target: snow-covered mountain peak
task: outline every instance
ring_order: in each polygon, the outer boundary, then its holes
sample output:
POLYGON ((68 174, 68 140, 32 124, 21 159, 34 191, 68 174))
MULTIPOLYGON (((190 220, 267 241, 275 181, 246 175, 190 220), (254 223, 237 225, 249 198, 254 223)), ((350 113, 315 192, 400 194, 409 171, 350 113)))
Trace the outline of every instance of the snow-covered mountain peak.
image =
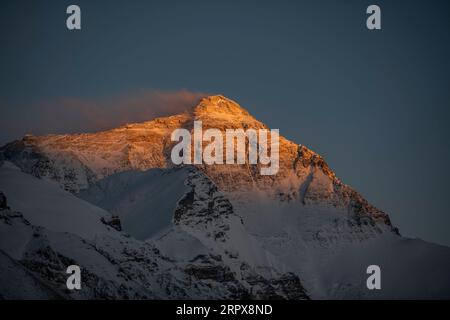
MULTIPOLYGON (((194 121, 202 121, 203 129, 216 128, 223 132, 227 129, 259 129, 268 127, 257 120, 235 102, 221 95, 204 97, 192 111, 139 123, 129 124, 110 130, 93 133, 38 136, 28 136, 0 148, 0 155, 26 172, 47 180, 57 181, 61 187, 72 192, 77 192, 87 188, 97 181, 116 173, 131 170, 144 170, 173 167, 171 160, 171 150, 175 143, 171 139, 171 133, 178 128, 192 129, 194 121)), ((342 208, 352 213, 357 212, 367 214, 390 225, 387 215, 370 205, 361 195, 339 181, 324 159, 306 147, 295 143, 280 136, 279 151, 279 170, 275 176, 261 176, 261 164, 246 164, 200 165, 196 166, 202 171, 223 191, 239 198, 255 198, 254 194, 261 194, 275 200, 285 202, 294 202, 300 205, 314 205, 318 204, 342 208)))
POLYGON ((276 175, 262 176, 258 163, 173 166, 170 155, 175 142, 171 140, 171 133, 178 128, 193 130, 194 121, 202 121, 202 129, 259 129, 267 127, 230 99, 219 95, 204 98, 191 111, 94 133, 29 136, 0 147, 0 297, 13 297, 21 293, 13 279, 23 279, 19 287, 29 288, 32 297, 53 295, 71 298, 204 298, 236 299, 243 298, 276 299, 339 298, 390 298, 449 297, 450 252, 447 248, 401 237, 386 214, 373 206, 357 192, 340 181, 321 156, 307 148, 280 136, 279 151, 279 169, 276 175), (90 275, 84 285, 87 290, 68 294, 64 291, 66 264, 80 264, 90 275), (378 264, 384 272, 382 292, 368 291, 366 285, 366 267, 371 264, 378 264))
POLYGON ((222 114, 226 114, 238 116, 247 116, 250 114, 236 102, 224 96, 220 95, 214 95, 212 96, 204 97, 200 102, 194 109, 196 113, 209 113, 210 115, 214 115, 217 113, 222 114))

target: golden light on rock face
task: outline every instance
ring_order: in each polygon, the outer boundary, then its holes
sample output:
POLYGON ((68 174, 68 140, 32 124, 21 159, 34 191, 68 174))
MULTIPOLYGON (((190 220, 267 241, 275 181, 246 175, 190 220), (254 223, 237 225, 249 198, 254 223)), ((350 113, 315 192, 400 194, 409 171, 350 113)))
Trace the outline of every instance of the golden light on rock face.
MULTIPOLYGON (((71 161, 72 165, 80 168, 85 173, 74 176, 75 182, 67 182, 63 173, 56 179, 65 189, 76 192, 88 186, 92 182, 117 172, 134 169, 143 170, 154 168, 165 168, 174 166, 170 157, 172 149, 176 142, 171 141, 171 134, 175 129, 182 128, 192 131, 194 121, 201 121, 204 129, 214 128, 224 132, 228 129, 268 129, 267 126, 257 120, 235 102, 221 95, 203 97, 196 107, 188 111, 139 123, 128 124, 114 129, 95 133, 62 135, 28 136, 21 141, 11 144, 7 148, 20 148, 28 146, 47 157, 50 162, 71 161)), ((290 141, 280 135, 279 144, 279 169, 275 176, 260 175, 261 164, 250 164, 247 156, 244 164, 216 164, 210 165, 196 164, 224 193, 261 192, 272 198, 296 199, 305 204, 326 201, 332 203, 336 206, 356 208, 390 224, 389 219, 386 214, 372 206, 354 190, 342 183, 328 166, 322 157, 304 146, 290 141)), ((47 174, 43 168, 42 176, 47 174)))

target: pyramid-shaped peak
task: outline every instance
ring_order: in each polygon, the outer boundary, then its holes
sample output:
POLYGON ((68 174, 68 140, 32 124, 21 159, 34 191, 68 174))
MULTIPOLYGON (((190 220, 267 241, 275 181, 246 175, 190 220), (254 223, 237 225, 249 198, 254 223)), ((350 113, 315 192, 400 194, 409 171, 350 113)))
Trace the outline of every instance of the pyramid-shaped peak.
POLYGON ((195 109, 195 113, 227 113, 235 115, 249 115, 249 113, 236 102, 222 95, 211 95, 213 96, 208 96, 202 99, 195 109))

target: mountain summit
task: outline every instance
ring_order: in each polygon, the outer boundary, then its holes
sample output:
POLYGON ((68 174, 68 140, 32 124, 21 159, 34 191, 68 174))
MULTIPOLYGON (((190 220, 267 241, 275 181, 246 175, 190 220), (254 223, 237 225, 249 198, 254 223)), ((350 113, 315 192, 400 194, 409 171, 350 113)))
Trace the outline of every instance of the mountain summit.
POLYGON ((90 276, 85 291, 72 293, 68 298, 234 298, 274 299, 371 298, 450 298, 450 249, 421 241, 403 238, 391 223, 388 215, 367 202, 359 193, 339 180, 322 157, 306 147, 280 136, 278 174, 270 176, 260 175, 260 164, 173 165, 170 156, 172 147, 171 134, 176 129, 194 130, 194 121, 201 121, 203 129, 268 129, 265 125, 257 120, 235 102, 222 95, 204 97, 194 108, 184 113, 94 133, 38 136, 28 136, 0 147, 0 201, 0 258, 8 273, 3 287, 16 294, 9 278, 22 278, 22 286, 35 289, 35 295, 68 296, 62 289, 65 272, 63 266, 68 263, 81 265, 90 276), (366 288, 367 268, 376 264, 382 269, 383 289, 371 291, 366 288))
MULTIPOLYGON (((21 140, 10 143, 0 149, 0 154, 20 167, 23 171, 44 179, 56 180, 63 189, 73 192, 78 192, 89 187, 93 183, 112 174, 128 170, 146 170, 154 168, 168 168, 173 166, 170 157, 170 151, 174 144, 169 137, 176 128, 192 129, 194 120, 202 121, 204 129, 217 128, 223 131, 227 129, 260 129, 268 127, 257 120, 235 102, 221 95, 204 97, 190 112, 156 119, 141 123, 128 124, 118 128, 95 133, 37 136, 26 136, 21 140)), ((276 176, 260 176, 259 165, 199 165, 200 169, 204 172, 224 191, 267 193, 269 197, 287 201, 297 201, 304 205, 308 203, 324 203, 343 208, 356 214, 361 214, 390 225, 388 216, 371 205, 352 189, 340 181, 321 156, 304 146, 290 141, 280 136, 280 169, 276 176)))

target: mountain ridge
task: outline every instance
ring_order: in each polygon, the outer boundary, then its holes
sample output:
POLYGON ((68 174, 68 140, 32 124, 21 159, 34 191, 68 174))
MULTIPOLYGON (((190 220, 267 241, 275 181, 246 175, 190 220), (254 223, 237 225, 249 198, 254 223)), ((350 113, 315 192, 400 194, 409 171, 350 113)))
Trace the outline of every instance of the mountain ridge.
MULTIPOLYGON (((58 181, 63 188, 75 193, 87 188, 96 181, 115 173, 128 170, 147 170, 153 168, 168 168, 173 166, 170 159, 170 151, 174 144, 170 139, 171 132, 178 128, 186 128, 192 130, 194 120, 201 121, 204 128, 216 128, 222 131, 229 129, 267 129, 266 125, 258 121, 236 102, 221 95, 204 97, 190 112, 158 118, 140 123, 129 124, 109 130, 95 133, 67 135, 27 136, 0 148, 0 154, 6 159, 13 162, 23 170, 38 177, 58 181)), ((322 157, 303 145, 299 145, 280 136, 280 169, 276 177, 258 175, 259 165, 202 165, 198 166, 224 191, 243 191, 254 190, 266 192, 269 196, 287 199, 301 199, 302 204, 325 201, 354 210, 369 213, 375 218, 391 226, 390 219, 385 213, 371 205, 358 193, 340 181, 322 157)))
MULTIPOLYGON (((222 132, 227 129, 268 128, 236 103, 222 96, 211 96, 203 99, 189 112, 91 134, 55 135, 40 137, 29 136, 0 148, 0 239, 0 249, 14 260, 0 256, 7 264, 6 273, 17 279, 22 273, 9 267, 17 262, 57 293, 65 289, 64 265, 70 262, 81 265, 88 273, 86 291, 70 293, 67 298, 103 298, 262 299, 372 299, 449 297, 450 279, 447 271, 450 266, 450 249, 421 241, 402 237, 391 223, 388 215, 370 204, 357 192, 339 180, 322 157, 304 146, 280 137, 280 169, 274 177, 260 175, 260 165, 174 165, 170 162, 171 132, 177 128, 193 129, 193 121, 202 121, 203 128, 217 128, 222 132), (376 263, 383 271, 383 291, 369 291, 366 286, 366 267, 376 263), (70 221, 86 223, 99 229, 88 233, 70 221), (20 209, 20 213, 12 212, 6 204, 7 197, 12 210, 20 209), (74 207, 81 210, 67 210, 74 207)), ((0 289, 6 288, 6 294, 18 294, 5 277, 0 289)), ((43 288, 37 288, 36 295, 48 292, 43 288)), ((26 281, 23 286, 34 287, 26 281)))

